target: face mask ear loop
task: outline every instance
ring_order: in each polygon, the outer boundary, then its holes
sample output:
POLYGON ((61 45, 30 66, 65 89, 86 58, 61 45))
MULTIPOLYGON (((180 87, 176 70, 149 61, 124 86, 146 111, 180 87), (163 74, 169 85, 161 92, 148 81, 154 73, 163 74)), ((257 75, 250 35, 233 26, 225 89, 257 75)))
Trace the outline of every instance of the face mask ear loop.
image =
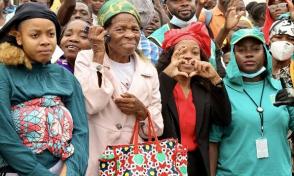
POLYGON ((223 59, 223 56, 221 56, 221 63, 224 68, 225 69, 226 69, 226 65, 223 59))
POLYGON ((170 20, 172 17, 173 15, 170 11, 167 5, 168 4, 165 4, 168 14, 171 16, 170 20))

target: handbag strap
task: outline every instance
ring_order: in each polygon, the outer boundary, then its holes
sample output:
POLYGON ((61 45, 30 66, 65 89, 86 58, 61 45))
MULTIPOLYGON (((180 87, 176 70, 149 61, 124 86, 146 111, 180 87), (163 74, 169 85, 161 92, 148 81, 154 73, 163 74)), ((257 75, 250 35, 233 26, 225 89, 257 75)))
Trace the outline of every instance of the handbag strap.
MULTIPOLYGON (((155 132, 154 126, 149 111, 148 111, 147 115, 148 125, 147 123, 148 129, 148 141, 151 142, 152 142, 152 137, 154 137, 154 141, 156 146, 156 150, 159 152, 163 151, 162 150, 160 143, 157 136, 155 132)), ((140 120, 136 119, 132 136, 132 142, 134 145, 134 153, 138 153, 139 148, 138 150, 139 144, 138 146, 139 132, 139 121, 140 120)))

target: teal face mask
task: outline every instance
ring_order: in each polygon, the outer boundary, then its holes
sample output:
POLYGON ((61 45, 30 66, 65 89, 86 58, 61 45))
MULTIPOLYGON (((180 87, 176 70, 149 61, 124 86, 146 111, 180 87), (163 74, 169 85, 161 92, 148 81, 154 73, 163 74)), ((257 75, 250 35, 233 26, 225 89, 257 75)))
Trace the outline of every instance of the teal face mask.
POLYGON ((174 15, 173 14, 171 21, 170 19, 170 23, 176 26, 181 28, 185 27, 194 22, 197 22, 197 19, 195 14, 189 21, 184 21, 180 19, 174 15))
POLYGON ((258 76, 264 72, 265 70, 266 72, 266 68, 263 66, 261 69, 254 73, 247 73, 240 71, 241 75, 244 77, 249 78, 253 78, 258 76))

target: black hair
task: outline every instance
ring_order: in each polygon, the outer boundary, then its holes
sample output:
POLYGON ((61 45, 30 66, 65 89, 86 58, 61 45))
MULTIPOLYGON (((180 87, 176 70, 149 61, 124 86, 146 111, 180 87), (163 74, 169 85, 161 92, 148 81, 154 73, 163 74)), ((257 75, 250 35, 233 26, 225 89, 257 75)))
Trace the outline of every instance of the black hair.
POLYGON ((250 12, 254 6, 256 6, 258 3, 255 1, 253 1, 249 3, 246 5, 246 10, 249 14, 250 12))
POLYGON ((258 21, 261 17, 265 17, 266 5, 266 3, 256 3, 255 5, 247 9, 248 4, 246 7, 246 11, 247 10, 250 16, 254 21, 258 21))

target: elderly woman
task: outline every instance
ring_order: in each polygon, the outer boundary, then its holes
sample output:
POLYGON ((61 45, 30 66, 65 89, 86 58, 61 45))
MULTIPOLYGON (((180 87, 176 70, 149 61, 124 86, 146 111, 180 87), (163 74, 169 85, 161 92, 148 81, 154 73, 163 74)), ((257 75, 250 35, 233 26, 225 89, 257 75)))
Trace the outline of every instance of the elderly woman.
POLYGON ((158 66, 160 85, 160 90, 162 97, 162 113, 165 127, 162 138, 178 138, 180 142, 188 147, 188 175, 209 175, 208 144, 208 135, 210 124, 215 123, 221 125, 227 125, 231 122, 230 113, 230 106, 226 91, 223 85, 222 80, 210 63, 206 62, 210 56, 210 39, 204 24, 200 23, 196 23, 186 28, 171 30, 165 34, 165 38, 163 44, 163 52, 159 61, 158 66))
POLYGON ((99 155, 103 152, 107 145, 128 144, 131 140, 133 129, 136 119, 140 120, 141 126, 141 136, 146 138, 147 130, 146 119, 148 111, 150 112, 157 134, 161 136, 163 129, 163 122, 161 114, 161 108, 158 76, 156 70, 150 61, 144 58, 135 51, 140 38, 140 20, 139 15, 132 4, 124 0, 108 0, 101 8, 99 12, 99 23, 105 28, 99 27, 91 27, 89 33, 89 37, 92 42, 92 50, 88 50, 82 51, 78 54, 75 66, 75 74, 82 86, 86 101, 90 132, 90 155, 87 175, 93 176, 98 174, 98 161, 99 155))
POLYGON ((88 157, 88 129, 85 105, 81 88, 76 78, 70 73, 56 64, 50 64, 50 60, 57 43, 60 37, 60 27, 55 14, 46 7, 37 3, 25 3, 17 8, 15 16, 0 30, 0 122, 0 175, 5 174, 12 176, 23 175, 40 175, 44 176, 55 175, 84 175, 86 172, 88 157), (6 166, 1 162, 2 157, 5 162, 6 166))

